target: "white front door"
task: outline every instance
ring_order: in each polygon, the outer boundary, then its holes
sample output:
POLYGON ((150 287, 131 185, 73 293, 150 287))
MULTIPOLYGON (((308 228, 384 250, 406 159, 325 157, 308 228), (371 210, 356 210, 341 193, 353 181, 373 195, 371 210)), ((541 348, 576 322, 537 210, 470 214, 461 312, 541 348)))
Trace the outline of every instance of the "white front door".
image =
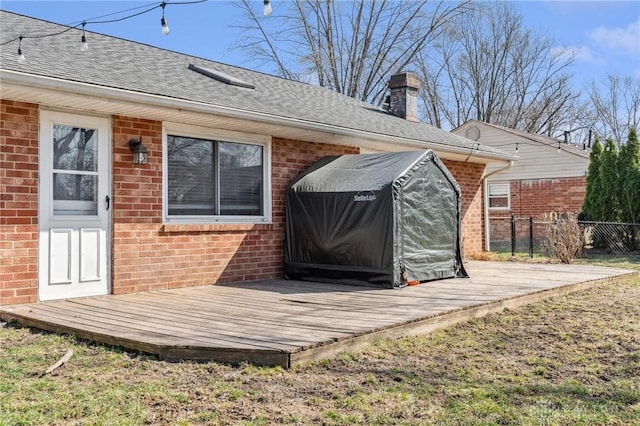
POLYGON ((107 294, 109 290, 110 274, 109 254, 110 180, 110 124, 109 119, 48 111, 40 111, 39 220, 39 300, 47 300, 107 294))

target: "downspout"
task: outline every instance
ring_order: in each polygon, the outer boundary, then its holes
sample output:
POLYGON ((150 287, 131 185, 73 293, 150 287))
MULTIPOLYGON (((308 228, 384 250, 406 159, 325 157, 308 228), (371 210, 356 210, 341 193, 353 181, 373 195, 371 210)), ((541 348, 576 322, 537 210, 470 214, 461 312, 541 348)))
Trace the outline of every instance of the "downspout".
POLYGON ((505 171, 513 166, 513 162, 514 161, 510 160, 507 165, 499 169, 495 170, 488 174, 483 175, 482 180, 483 180, 484 200, 484 209, 485 231, 485 250, 490 252, 490 236, 489 227, 490 223, 489 218, 489 210, 488 187, 488 183, 487 178, 498 173, 505 171))

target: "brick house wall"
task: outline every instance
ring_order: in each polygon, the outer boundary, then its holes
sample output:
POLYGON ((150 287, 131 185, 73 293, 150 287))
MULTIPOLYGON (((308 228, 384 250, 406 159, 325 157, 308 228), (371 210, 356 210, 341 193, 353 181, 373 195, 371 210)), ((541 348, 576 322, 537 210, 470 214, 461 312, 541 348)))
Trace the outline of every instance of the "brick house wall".
POLYGON ((580 213, 586 190, 586 176, 574 177, 544 179, 512 180, 510 184, 510 210, 489 210, 490 218, 508 217, 512 214, 518 217, 527 217, 532 216, 536 219, 541 219, 546 213, 580 213))
POLYGON ((12 304, 32 302, 37 299, 38 193, 38 139, 39 117, 38 105, 4 100, 0 100, 0 304, 12 304))
MULTIPOLYGON (((287 184, 323 156, 359 153, 357 148, 272 138, 272 164, 273 220, 271 224, 227 224, 183 225, 162 224, 162 159, 161 122, 114 117, 113 214, 113 235, 112 280, 114 293, 123 293, 279 277, 283 276, 285 220, 285 199, 287 184), (142 166, 133 166, 130 161, 129 139, 141 134, 149 152, 149 164, 142 166)), ((482 220, 483 216, 481 182, 484 165, 449 162, 445 165, 454 173, 462 189, 463 206, 462 219, 464 254, 482 251, 483 243, 482 220)))
MULTIPOLYGON (((528 236, 529 230, 529 222, 524 220, 532 216, 535 222, 542 220, 545 214, 554 213, 580 213, 586 192, 586 176, 548 179, 537 179, 515 180, 510 181, 510 210, 489 210, 491 241, 511 241, 511 215, 520 220, 516 221, 516 236, 528 236)), ((540 236, 543 232, 543 226, 534 225, 534 234, 540 236)))
POLYGON ((525 180, 512 181, 510 184, 511 196, 511 210, 515 216, 533 216, 535 220, 540 218, 546 213, 580 213, 585 196, 586 188, 586 176, 568 178, 525 180))
MULTIPOLYGON (((285 189, 298 174, 324 156, 359 153, 358 148, 272 138, 272 224, 209 224, 187 225, 162 223, 162 122, 121 116, 112 116, 112 209, 111 280, 113 294, 279 277, 283 275, 285 220, 285 189), (132 165, 129 139, 141 137, 148 150, 150 159, 146 165, 132 165)), ((37 301, 38 271, 38 143, 39 105, 2 100, 0 104, 0 298, 0 304, 27 303, 37 301)), ((444 160, 445 164, 462 188, 462 253, 467 256, 483 250, 483 209, 481 180, 485 165, 448 161, 444 160)))
POLYGON ((123 293, 279 277, 283 275, 285 219, 285 190, 290 181, 323 156, 359 153, 358 148, 272 138, 272 224, 209 224, 187 225, 162 223, 162 122, 115 116, 113 120, 113 221, 112 292, 123 293), (141 136, 149 153, 148 165, 137 166, 132 164, 128 141, 141 136))
POLYGON ((461 231, 462 236, 461 240, 462 252, 463 257, 468 257, 483 251, 485 246, 484 243, 485 236, 484 229, 484 212, 482 176, 485 170, 485 165, 471 163, 443 160, 444 164, 456 180, 461 189, 462 206, 461 219, 461 231))

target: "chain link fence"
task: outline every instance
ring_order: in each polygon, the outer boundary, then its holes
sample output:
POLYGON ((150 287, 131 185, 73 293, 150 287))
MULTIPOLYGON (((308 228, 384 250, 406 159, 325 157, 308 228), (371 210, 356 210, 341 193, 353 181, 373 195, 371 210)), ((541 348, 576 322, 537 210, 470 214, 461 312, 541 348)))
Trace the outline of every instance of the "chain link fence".
MULTIPOLYGON (((546 228, 552 222, 541 220, 535 220, 531 217, 512 217, 496 217, 490 219, 490 251, 499 253, 528 254, 532 257, 536 254, 540 254, 540 248, 546 243, 546 228)), ((582 233, 584 244, 583 250, 588 253, 593 252, 604 254, 615 254, 622 255, 640 252, 640 224, 585 221, 578 221, 582 233)))
POLYGON ((626 223, 596 222, 588 221, 578 221, 584 236, 585 250, 601 250, 608 253, 623 254, 631 253, 640 250, 640 224, 626 223))

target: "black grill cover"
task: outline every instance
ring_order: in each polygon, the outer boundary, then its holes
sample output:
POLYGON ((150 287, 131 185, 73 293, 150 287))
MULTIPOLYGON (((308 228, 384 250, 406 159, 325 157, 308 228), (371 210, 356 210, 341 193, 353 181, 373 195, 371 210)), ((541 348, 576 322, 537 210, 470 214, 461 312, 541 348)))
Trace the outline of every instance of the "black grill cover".
POLYGON ((466 277, 460 254, 460 188, 444 165, 432 151, 350 155, 324 158, 295 179, 289 187, 286 196, 286 230, 285 277, 291 279, 389 287, 403 287, 408 283, 455 277, 466 277))

